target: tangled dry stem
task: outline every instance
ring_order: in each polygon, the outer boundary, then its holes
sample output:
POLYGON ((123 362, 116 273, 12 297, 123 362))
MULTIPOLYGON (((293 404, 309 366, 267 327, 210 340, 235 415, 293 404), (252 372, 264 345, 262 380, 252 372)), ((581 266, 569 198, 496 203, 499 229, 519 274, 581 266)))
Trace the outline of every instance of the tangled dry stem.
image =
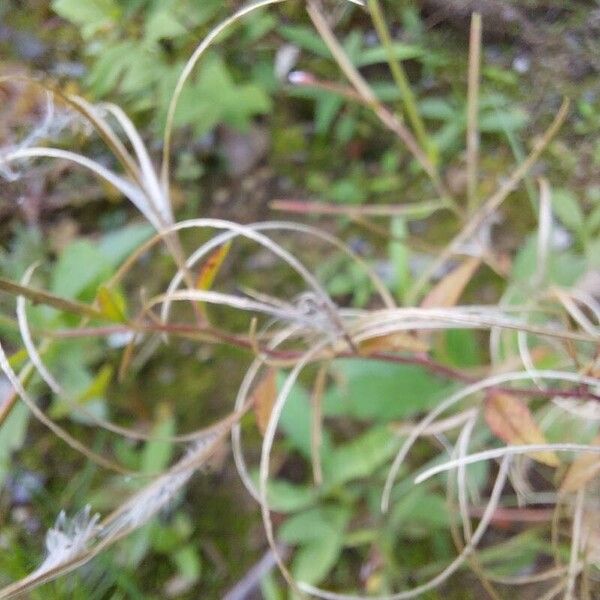
MULTIPOLYGON (((132 254, 105 285, 109 290, 122 283, 143 256, 162 243, 173 258, 175 271, 164 292, 143 301, 138 313, 120 326, 89 326, 90 319, 102 314, 98 306, 87 307, 77 328, 61 334, 65 338, 127 330, 132 336, 131 352, 141 340, 157 339, 165 343, 175 336, 240 346, 254 354, 229 416, 207 429, 167 438, 187 445, 182 457, 164 473, 158 474, 103 521, 87 507, 68 522, 63 512, 47 536, 47 557, 31 575, 0 590, 0 598, 12 598, 77 568, 160 512, 184 487, 230 433, 235 464, 247 491, 260 503, 266 535, 282 574, 296 592, 330 600, 362 600, 363 596, 330 591, 295 581, 280 550, 269 504, 270 462, 283 410, 299 378, 309 365, 318 365, 322 388, 331 362, 340 357, 417 363, 463 386, 430 410, 418 423, 401 426, 398 434, 405 438, 389 468, 381 499, 381 511, 389 510, 399 473, 410 470, 410 453, 418 439, 433 435, 441 441, 442 452, 412 480, 414 486, 445 472, 449 499, 456 495, 461 526, 454 531, 459 555, 438 575, 412 589, 380 597, 392 600, 411 599, 439 586, 468 562, 494 595, 493 586, 559 579, 546 592, 548 599, 564 591, 565 598, 573 598, 586 564, 588 538, 583 534, 588 498, 585 483, 564 506, 570 511, 572 527, 569 565, 556 564, 546 571, 523 577, 502 578, 476 564, 475 553, 503 500, 503 491, 509 478, 514 488, 526 490, 537 463, 526 458, 537 452, 559 452, 574 456, 600 452, 600 446, 566 441, 502 445, 482 448, 477 433, 485 429, 483 410, 486 390, 501 390, 521 397, 550 399, 555 418, 577 418, 586 429, 591 420, 600 421, 600 382, 592 369, 578 372, 578 365, 595 364, 600 330, 600 307, 593 297, 581 291, 544 287, 552 218, 547 181, 540 184, 540 217, 538 243, 538 291, 526 305, 464 306, 445 308, 398 307, 388 289, 368 264, 336 237, 307 225, 282 221, 244 225, 216 219, 198 219, 175 223, 169 197, 169 164, 172 125, 179 93, 198 61, 225 28, 254 10, 283 0, 262 0, 239 11, 209 34, 187 64, 178 83, 168 115, 161 175, 157 174, 140 135, 122 110, 111 103, 95 107, 76 97, 61 98, 88 119, 122 165, 123 173, 115 173, 92 159, 70 151, 22 144, 0 155, 0 168, 9 173, 24 160, 42 157, 73 161, 118 188, 154 227, 158 233, 132 254), (272 297, 268 290, 250 296, 196 288, 190 277, 216 249, 241 238, 269 251, 296 274, 303 292, 294 299, 272 297), (365 343, 406 332, 442 331, 460 328, 488 331, 492 362, 479 379, 435 362, 427 355, 380 350, 364 356, 365 343), (330 245, 363 268, 378 295, 381 308, 360 310, 340 307, 298 255, 273 239, 280 232, 330 245), (240 417, 253 406, 252 394, 265 369, 275 367, 287 373, 271 408, 262 444, 258 483, 253 478, 244 456, 240 417), (250 336, 220 329, 205 320, 174 321, 172 307, 176 302, 213 304, 248 313, 254 323, 250 336), (487 503, 471 490, 468 465, 486 461, 500 462, 487 503), (181 230, 213 229, 213 237, 186 256, 177 236, 181 230), (538 370, 529 347, 533 338, 557 355, 557 369, 538 370), (502 349, 516 343, 519 366, 506 372, 507 358, 502 349), (129 152, 108 119, 116 121, 134 153, 129 152), (473 507, 481 509, 477 527, 472 522, 473 507), (523 382, 530 387, 513 387, 513 382, 523 382), (564 326, 570 318, 576 327, 564 326)), ((106 468, 126 472, 122 466, 94 452, 49 418, 27 391, 25 382, 34 370, 56 395, 66 396, 58 377, 45 365, 42 354, 55 337, 52 332, 36 342, 27 317, 27 300, 37 298, 29 283, 35 267, 30 268, 17 289, 17 318, 29 362, 18 375, 0 344, 0 367, 32 414, 77 451, 106 468)), ((421 279, 413 293, 415 299, 438 266, 452 257, 459 242, 467 241, 524 176, 558 128, 566 112, 565 105, 530 156, 501 187, 466 220, 462 230, 421 279)), ((386 126, 390 126, 390 115, 343 53, 315 2, 309 2, 310 15, 362 100, 371 106, 386 126)), ((438 175, 422 148, 402 124, 402 138, 442 195, 438 175)), ((95 418, 96 426, 133 439, 151 439, 145 434, 95 418)), ((476 181, 476 121, 470 120, 471 178, 476 181)), ((316 454, 312 459, 318 485, 322 478, 316 454)), ((77 311, 77 304, 66 301, 62 309, 77 311)), ((319 446, 315 437, 311 448, 317 454, 319 446)), ((473 184, 471 204, 476 202, 473 184)))

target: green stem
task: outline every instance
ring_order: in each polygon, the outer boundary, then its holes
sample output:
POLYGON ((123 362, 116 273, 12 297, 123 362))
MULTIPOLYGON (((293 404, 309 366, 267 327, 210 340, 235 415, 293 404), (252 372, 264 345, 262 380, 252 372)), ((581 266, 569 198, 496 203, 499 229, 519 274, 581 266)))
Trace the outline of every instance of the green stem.
POLYGON ((371 14, 372 20, 378 35, 386 51, 389 66, 394 80, 401 94, 405 112, 419 142, 425 151, 429 159, 434 165, 437 164, 437 152, 431 140, 428 135, 423 122, 417 108, 417 103, 404 70, 399 60, 395 57, 393 47, 392 40, 378 0, 368 0, 368 7, 371 14))
POLYGON ((50 306, 61 311, 79 315, 85 317, 107 320, 106 315, 90 305, 60 297, 45 291, 21 285, 17 283, 0 277, 0 290, 15 295, 21 295, 27 298, 35 304, 41 304, 50 306))

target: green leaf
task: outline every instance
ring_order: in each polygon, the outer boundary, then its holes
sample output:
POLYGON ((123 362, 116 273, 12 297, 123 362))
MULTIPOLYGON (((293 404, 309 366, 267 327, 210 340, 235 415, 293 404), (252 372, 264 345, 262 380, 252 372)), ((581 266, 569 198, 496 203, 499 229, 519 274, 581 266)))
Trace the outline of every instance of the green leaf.
POLYGON ((118 21, 122 10, 114 0, 54 0, 52 4, 53 10, 62 17, 81 27, 82 36, 86 38, 90 37, 106 26, 118 21))
POLYGON ((527 530, 507 540, 479 550, 477 555, 481 565, 493 571, 497 576, 508 576, 515 575, 535 562, 540 556, 548 553, 549 549, 545 540, 534 530, 527 530))
POLYGON ((284 600, 285 596, 282 589, 275 580, 273 573, 269 572, 261 578, 260 591, 264 600, 284 600))
MULTIPOLYGON (((71 363, 69 371, 63 372, 63 377, 70 388, 81 389, 77 393, 69 395, 74 399, 70 402, 59 396, 55 397, 49 415, 54 419, 64 418, 73 412, 73 401, 78 406, 85 406, 88 411, 90 410, 98 416, 104 416, 104 397, 113 375, 113 369, 111 365, 103 365, 97 374, 92 378, 84 364, 75 361, 71 363), (64 377, 70 373, 70 376, 64 377)), ((86 423, 90 421, 86 415, 77 412, 71 416, 81 422, 86 423)))
POLYGON ((133 65, 131 58, 135 51, 135 44, 130 41, 125 41, 103 48, 86 78, 86 84, 94 94, 99 97, 105 96, 115 88, 124 72, 133 65))
POLYGON ((507 130, 514 131, 522 129, 527 124, 529 117, 526 112, 518 109, 510 109, 508 110, 495 110, 482 113, 479 118, 479 128, 481 132, 490 133, 499 133, 507 130))
POLYGON ((335 379, 339 383, 324 395, 324 411, 327 416, 345 416, 382 422, 409 417, 432 407, 448 392, 451 386, 418 366, 376 362, 371 360, 341 359, 334 362, 335 379))
POLYGON ((342 536, 331 535, 331 536, 312 541, 300 548, 295 555, 292 566, 292 571, 294 576, 297 581, 314 585, 321 582, 335 565, 340 555, 342 548, 343 540, 342 536))
POLYGON ((471 330, 461 329, 451 329, 445 331, 442 338, 443 342, 442 354, 445 360, 455 367, 474 367, 482 364, 483 358, 482 347, 478 339, 477 333, 471 330))
MULTIPOLYGON (((548 261, 548 278, 550 282, 563 286, 569 287, 574 284, 581 275, 585 272, 586 266, 586 259, 582 256, 572 251, 563 251, 559 254, 550 254, 548 261)), ((531 235, 517 254, 513 263, 512 278, 526 284, 530 283, 537 270, 537 235, 531 235)))
POLYGON ((166 468, 172 455, 173 447, 173 442, 163 439, 173 435, 175 431, 175 421, 168 405, 164 404, 159 406, 158 414, 158 422, 153 429, 152 435, 157 438, 146 442, 142 453, 141 468, 142 472, 149 474, 160 472, 166 468))
MULTIPOLYGON (((388 59, 388 55, 386 49, 380 46, 363 50, 354 62, 356 66, 361 67, 381 63, 387 63, 388 59)), ((395 58, 399 60, 408 60, 422 57, 425 53, 424 49, 419 46, 399 43, 394 43, 392 46, 392 51, 395 58)))
POLYGON ((84 403, 90 400, 101 398, 105 395, 107 389, 112 379, 114 369, 112 365, 108 364, 104 364, 100 369, 93 379, 91 383, 88 387, 78 398, 78 402, 84 403))
MULTIPOLYGON (((111 266, 100 249, 87 240, 77 239, 67 246, 62 253, 53 271, 50 288, 52 293, 69 298, 81 298, 84 291, 88 291, 104 278, 110 274, 111 266)), ((85 299, 92 299, 90 295, 85 299)))
POLYGON ((351 441, 336 448, 323 458, 324 481, 331 486, 340 485, 351 480, 370 476, 381 466, 387 462, 397 451, 399 446, 399 438, 392 433, 388 427, 373 427, 365 433, 357 437, 351 441))
POLYGON ((584 228, 584 216, 579 202, 572 192, 565 189, 557 189, 552 191, 552 207, 554 212, 565 227, 578 234, 582 232, 584 228))
POLYGON ((587 251, 587 255, 590 268, 600 268, 600 238, 596 238, 588 244, 587 251))
POLYGON ((306 543, 306 542, 326 537, 332 534, 338 535, 343 532, 350 518, 351 514, 347 508, 337 505, 333 506, 329 506, 312 508, 297 514, 287 519, 283 525, 278 529, 278 537, 283 541, 290 544, 306 543))
POLYGON ((145 24, 145 40, 152 43, 162 39, 171 39, 187 33, 187 29, 183 26, 169 8, 165 7, 152 12, 145 24))
POLYGON ((278 28, 279 33, 288 41, 294 43, 302 49, 307 50, 319 56, 326 58, 331 58, 331 54, 326 44, 314 30, 308 27, 291 25, 283 25, 278 28))
POLYGON ((176 564, 181 575, 183 577, 189 582, 195 582, 200 578, 201 572, 201 562, 197 550, 192 545, 188 544, 174 553, 173 559, 176 564))
POLYGON ((394 503, 390 518, 390 526, 394 529, 421 528, 427 531, 432 531, 436 529, 446 529, 450 523, 450 516, 445 498, 441 496, 428 491, 422 487, 413 487, 406 496, 394 503))
POLYGON ((120 82, 119 89, 124 93, 135 97, 142 108, 151 108, 153 101, 151 98, 140 93, 149 89, 157 82, 165 68, 162 62, 162 58, 158 50, 154 45, 146 44, 137 44, 131 51, 127 58, 127 67, 124 71, 120 82))
POLYGON ((325 94, 317 104, 315 110, 315 132, 320 135, 327 133, 333 121, 338 113, 344 102, 343 97, 332 94, 325 94))
MULTIPOLYGON (((235 128, 244 129, 249 125, 252 117, 268 112, 271 107, 271 100, 262 88, 255 83, 239 84, 235 82, 221 57, 213 53, 206 56, 201 66, 197 82, 184 89, 176 112, 176 122, 181 125, 193 123, 196 135, 200 135, 207 132, 220 122, 226 122, 235 128)), ((166 108, 175 83, 167 78, 162 85, 163 102, 166 108)))
POLYGON ((422 116, 427 119, 447 121, 454 120, 457 116, 457 112, 453 106, 447 100, 442 98, 430 97, 422 100, 419 104, 419 110, 422 116))
POLYGON ((317 491, 306 486, 295 485, 286 481, 278 480, 273 480, 268 482, 268 497, 269 505, 273 511, 284 513, 295 512, 301 510, 313 504, 317 497, 317 491))
POLYGON ((13 408, 4 422, 0 427, 0 485, 4 480, 11 468, 12 453, 20 449, 24 442, 30 414, 26 405, 19 401, 13 408))
MULTIPOLYGON (((287 442, 304 456, 309 458, 311 454, 311 412, 309 396, 301 386, 295 385, 290 394, 281 415, 280 422, 280 428, 285 433, 287 442)), ((323 436, 321 450, 323 454, 327 453, 331 445, 330 437, 327 432, 323 432, 323 436)), ((280 390, 285 379, 284 375, 280 374, 278 381, 278 387, 280 390)))
POLYGON ((127 320, 127 306, 125 297, 120 292, 118 289, 111 288, 101 285, 98 290, 96 299, 103 315, 105 317, 109 320, 120 323, 125 323, 127 320))

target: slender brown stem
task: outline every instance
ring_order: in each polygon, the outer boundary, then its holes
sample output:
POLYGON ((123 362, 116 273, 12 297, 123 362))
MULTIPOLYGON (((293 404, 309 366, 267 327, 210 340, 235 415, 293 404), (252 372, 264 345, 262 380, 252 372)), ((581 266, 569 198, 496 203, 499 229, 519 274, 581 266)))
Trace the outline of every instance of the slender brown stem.
POLYGON ((469 56, 468 81, 467 122, 467 180, 468 212, 473 214, 477 207, 477 187, 479 147, 478 117, 481 44, 481 14, 473 13, 471 22, 469 56))
MULTIPOLYGON (((467 384, 476 383, 480 378, 440 363, 423 354, 399 354, 388 352, 374 352, 368 355, 346 350, 333 354, 329 352, 322 356, 317 356, 315 362, 339 358, 347 358, 365 360, 373 360, 391 363, 421 366, 439 377, 467 384)), ((139 325, 136 331, 150 333, 166 333, 192 339, 197 339, 217 344, 226 344, 251 352, 255 351, 257 342, 249 337, 229 333, 207 325, 200 329, 192 325, 151 323, 147 325, 139 325)), ((590 391, 588 384, 581 384, 577 387, 569 389, 549 388, 543 390, 536 388, 525 388, 505 386, 494 386, 495 390, 522 396, 545 398, 559 397, 586 400, 600 401, 600 396, 590 391)), ((65 330, 54 332, 59 337, 81 337, 106 335, 106 331, 123 333, 134 331, 131 327, 123 326, 109 328, 87 328, 73 331, 70 335, 65 330)), ((304 354, 300 350, 275 350, 260 347, 260 352, 270 359, 287 361, 291 364, 304 354)))

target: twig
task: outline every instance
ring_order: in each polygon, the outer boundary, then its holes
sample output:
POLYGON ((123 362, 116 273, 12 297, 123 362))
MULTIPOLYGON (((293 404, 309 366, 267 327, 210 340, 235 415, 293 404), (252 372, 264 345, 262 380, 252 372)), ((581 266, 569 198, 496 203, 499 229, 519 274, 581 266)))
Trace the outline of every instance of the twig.
MULTIPOLYGON (((460 370, 441 364, 424 355, 404 355, 385 352, 375 352, 367 355, 349 351, 342 351, 333 355, 329 353, 325 356, 317 356, 316 361, 337 358, 350 358, 364 360, 374 360, 399 364, 418 365, 443 378, 469 384, 477 381, 481 378, 472 376, 460 370)), ((147 326, 138 326, 137 332, 158 333, 166 333, 192 339, 200 337, 205 341, 209 335, 212 342, 232 345, 243 350, 255 351, 255 343, 247 337, 232 334, 207 326, 201 329, 194 326, 181 324, 154 324, 147 326)), ((494 387, 495 390, 520 396, 546 398, 560 397, 587 400, 600 401, 600 396, 590 391, 583 385, 577 389, 566 390, 557 388, 541 390, 537 388, 517 388, 501 386, 494 387)), ((259 351, 268 358, 287 361, 292 365, 303 353, 295 350, 273 350, 262 346, 259 351)), ((58 337, 86 337, 101 336, 105 334, 105 328, 84 328, 77 336, 77 329, 68 335, 66 330, 55 332, 58 337)), ((111 333, 131 333, 133 329, 127 326, 109 328, 111 333)))
POLYGON ((449 209, 451 205, 445 200, 434 200, 421 202, 413 204, 395 205, 379 205, 341 206, 326 202, 280 199, 272 201, 269 205, 271 209, 292 213, 307 214, 317 214, 336 215, 352 217, 358 215, 363 216, 387 217, 398 216, 418 218, 422 216, 427 216, 433 212, 442 209, 449 209))

